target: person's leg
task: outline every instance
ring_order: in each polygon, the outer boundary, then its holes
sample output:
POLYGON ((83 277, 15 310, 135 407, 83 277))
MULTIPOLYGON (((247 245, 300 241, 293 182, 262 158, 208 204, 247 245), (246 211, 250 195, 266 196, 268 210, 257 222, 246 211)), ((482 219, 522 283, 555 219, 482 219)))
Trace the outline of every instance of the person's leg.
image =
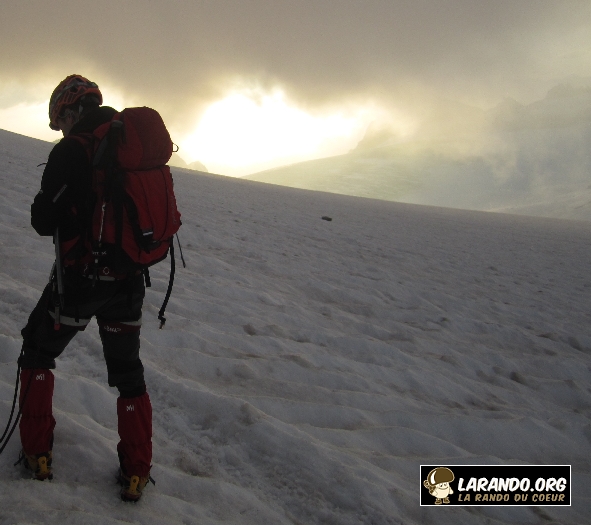
POLYGON ((116 296, 97 313, 97 319, 108 371, 109 386, 117 387, 120 395, 117 402, 118 427, 120 438, 117 448, 123 477, 129 482, 136 475, 139 485, 133 494, 121 494, 129 499, 139 499, 142 490, 149 478, 152 455, 152 409, 150 399, 145 386, 143 365, 139 357, 141 320, 143 301, 145 291, 143 275, 138 275, 130 282, 125 282, 116 296))
POLYGON ((123 322, 111 322, 99 320, 99 328, 107 365, 109 386, 117 387, 120 393, 117 403, 118 426, 120 441, 117 447, 122 469, 128 475, 149 476, 152 452, 152 410, 149 396, 146 390, 143 365, 139 357, 139 347, 140 325, 127 324, 123 322))
POLYGON ((23 337, 23 354, 19 362, 21 367, 19 404, 21 412, 19 428, 24 458, 38 479, 51 478, 52 447, 55 422, 52 412, 52 401, 54 386, 54 377, 51 369, 55 369, 55 358, 60 355, 77 332, 85 327, 89 320, 76 321, 67 317, 63 318, 57 331, 50 309, 52 292, 51 285, 48 285, 30 316, 27 324, 21 332, 23 337))

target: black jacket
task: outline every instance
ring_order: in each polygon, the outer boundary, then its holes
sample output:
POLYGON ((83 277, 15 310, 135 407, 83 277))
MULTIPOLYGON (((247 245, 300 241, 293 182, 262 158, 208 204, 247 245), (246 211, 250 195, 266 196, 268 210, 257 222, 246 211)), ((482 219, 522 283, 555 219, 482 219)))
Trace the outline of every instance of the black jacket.
POLYGON ((54 234, 55 228, 59 225, 61 240, 68 240, 79 234, 89 222, 94 204, 92 190, 92 169, 88 155, 83 146, 76 140, 69 139, 69 136, 81 133, 91 133, 99 126, 111 120, 117 111, 109 107, 99 107, 86 115, 74 125, 69 135, 60 141, 51 151, 42 176, 40 192, 37 194, 31 207, 31 224, 40 236, 50 236, 54 234), (76 214, 71 210, 76 209, 76 214))

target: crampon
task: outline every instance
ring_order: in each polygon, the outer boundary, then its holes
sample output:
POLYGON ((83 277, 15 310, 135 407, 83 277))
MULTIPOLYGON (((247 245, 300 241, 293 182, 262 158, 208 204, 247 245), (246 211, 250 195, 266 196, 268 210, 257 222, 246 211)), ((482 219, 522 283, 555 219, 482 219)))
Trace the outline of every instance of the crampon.
POLYGON ((135 475, 127 476, 120 467, 117 477, 118 482, 121 486, 120 495, 122 500, 126 502, 137 502, 139 501, 146 486, 150 482, 155 485, 154 480, 149 476, 145 477, 135 475))
POLYGON ((32 455, 26 454, 22 449, 18 460, 15 464, 15 466, 22 463, 27 470, 31 471, 32 475, 32 478, 41 481, 53 479, 52 464, 52 452, 50 451, 42 454, 32 455))

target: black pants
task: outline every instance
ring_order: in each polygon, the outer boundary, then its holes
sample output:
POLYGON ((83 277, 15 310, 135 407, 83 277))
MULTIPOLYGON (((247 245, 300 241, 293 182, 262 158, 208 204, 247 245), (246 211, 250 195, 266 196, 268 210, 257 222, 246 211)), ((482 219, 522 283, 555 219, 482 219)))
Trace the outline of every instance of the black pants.
POLYGON ((23 356, 20 362, 22 369, 38 368, 55 369, 55 360, 63 351, 78 331, 84 330, 92 317, 96 316, 108 372, 108 386, 118 387, 121 397, 135 397, 145 393, 144 370, 139 356, 142 309, 145 292, 144 277, 142 273, 123 280, 99 280, 94 282, 90 279, 74 273, 67 273, 64 277, 64 308, 60 312, 60 326, 56 331, 52 291, 52 284, 48 284, 22 332, 23 340, 23 356))

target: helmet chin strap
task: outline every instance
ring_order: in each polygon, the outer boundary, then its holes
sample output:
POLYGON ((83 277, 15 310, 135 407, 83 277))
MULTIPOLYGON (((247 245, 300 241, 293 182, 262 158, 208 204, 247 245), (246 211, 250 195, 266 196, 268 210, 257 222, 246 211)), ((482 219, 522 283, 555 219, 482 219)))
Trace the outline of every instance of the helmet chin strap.
POLYGON ((67 109, 66 112, 66 116, 69 117, 71 116, 74 121, 74 124, 78 122, 80 118, 80 114, 82 110, 82 106, 81 105, 78 111, 79 112, 77 112, 72 109, 67 109))
POLYGON ((64 118, 66 119, 70 119, 71 117, 71 124, 68 128, 61 127, 62 133, 66 136, 68 135, 71 129, 80 119, 80 115, 76 110, 72 109, 67 109, 65 112, 64 118))

